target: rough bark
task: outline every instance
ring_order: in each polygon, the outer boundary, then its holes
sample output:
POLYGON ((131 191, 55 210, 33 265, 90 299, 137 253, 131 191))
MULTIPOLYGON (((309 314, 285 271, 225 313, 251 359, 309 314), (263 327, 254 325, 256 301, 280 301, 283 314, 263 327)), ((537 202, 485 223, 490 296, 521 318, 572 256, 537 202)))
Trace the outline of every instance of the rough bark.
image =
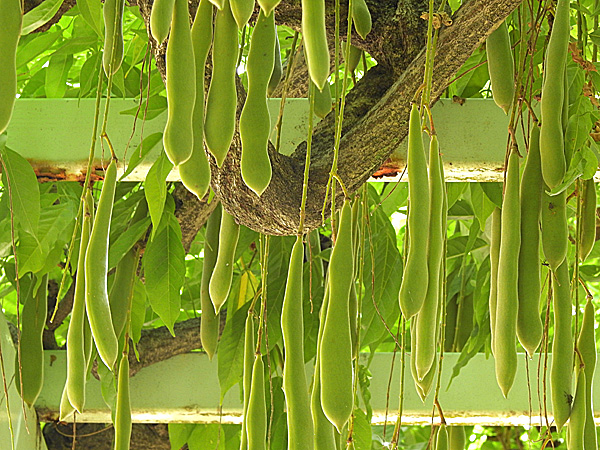
MULTIPOLYGON (((389 89, 379 97, 365 97, 386 85, 381 79, 394 80, 394 73, 389 73, 383 65, 363 78, 348 99, 348 110, 344 117, 344 131, 341 144, 338 174, 350 193, 355 192, 398 146, 407 134, 407 123, 411 100, 422 82, 425 58, 425 53, 421 52, 389 89), (364 101, 357 106, 353 104, 358 97, 364 101), (374 79, 368 76, 375 71, 374 79)), ((296 233, 298 226, 300 197, 306 145, 302 145, 289 157, 272 153, 273 177, 270 185, 260 199, 245 186, 239 173, 239 136, 236 136, 222 169, 213 165, 213 187, 223 203, 225 209, 241 223, 262 233, 282 235, 296 233)), ((452 78, 472 53, 521 1, 519 0, 471 0, 465 4, 457 14, 451 27, 443 29, 440 34, 433 77, 433 87, 432 98, 436 100, 452 78)), ((316 128, 313 143, 306 228, 311 229, 321 224, 321 211, 332 158, 333 131, 332 120, 325 120, 316 128)))
MULTIPOLYGON (((425 22, 418 16, 427 9, 425 0, 411 0, 399 2, 395 0, 371 1, 369 5, 373 20, 373 29, 365 41, 353 35, 352 42, 370 53, 379 63, 376 73, 357 85, 348 99, 341 145, 338 174, 351 194, 388 158, 405 136, 410 101, 421 84, 424 61, 423 43, 425 22), (385 82, 376 86, 367 86, 368 83, 380 83, 383 78, 385 82), (358 99, 362 99, 358 106, 353 105, 358 99), (375 93, 376 97, 364 98, 375 93)), ((300 145, 291 157, 276 155, 270 148, 273 168, 273 178, 270 186, 260 198, 246 188, 239 173, 240 139, 236 134, 229 155, 222 168, 212 167, 213 177, 212 186, 228 212, 234 215, 238 222, 258 231, 270 234, 285 235, 297 232, 299 216, 298 212, 305 155, 305 144, 300 145)), ((432 98, 436 99, 464 62, 502 20, 519 4, 521 0, 469 0, 455 16, 453 26, 441 30, 434 73, 432 98)), ((332 156, 333 131, 332 120, 325 120, 316 127, 314 140, 306 228, 311 229, 321 224, 321 212, 332 156)), ((280 3, 276 12, 277 22, 299 30, 301 22, 300 0, 285 0, 280 3)), ((159 44, 150 39, 161 75, 165 75, 164 58, 165 43, 159 44)), ((333 0, 326 0, 328 34, 333 38, 333 0)), ((153 0, 140 0, 137 4, 147 24, 153 0)), ((340 30, 343 40, 346 27, 342 19, 340 30)), ((240 108, 245 96, 242 92, 238 99, 240 108)), ((340 12, 343 19, 347 14, 343 5, 340 12)), ((197 2, 193 0, 191 11, 193 16, 197 2)))
MULTIPOLYGON (((110 424, 84 423, 75 425, 75 433, 72 424, 51 423, 45 426, 42 432, 49 450, 72 450, 72 448, 90 450, 113 450, 114 430, 110 424), (76 435, 76 445, 74 448, 72 435, 76 435)), ((169 441, 167 424, 133 424, 130 450, 171 450, 169 441)))
MULTIPOLYGON (((142 330, 142 335, 137 347, 140 359, 138 362, 132 347, 129 354, 130 368, 130 376, 133 376, 143 368, 181 354, 189 353, 193 350, 201 349, 200 328, 200 318, 195 318, 185 321, 176 323, 174 327, 175 336, 172 336, 166 327, 161 327, 149 330, 142 330)), ((222 331, 225 323, 226 311, 223 310, 220 317, 221 321, 220 334, 222 331)))

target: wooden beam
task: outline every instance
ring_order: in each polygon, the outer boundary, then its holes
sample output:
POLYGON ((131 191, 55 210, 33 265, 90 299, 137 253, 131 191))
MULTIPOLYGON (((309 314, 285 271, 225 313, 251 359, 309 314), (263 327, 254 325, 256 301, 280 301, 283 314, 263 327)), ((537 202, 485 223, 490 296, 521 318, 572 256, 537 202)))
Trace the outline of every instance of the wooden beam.
MULTIPOLYGON (((12 120, 8 128, 8 147, 20 153, 30 161, 41 178, 80 180, 89 154, 95 107, 95 99, 19 99, 16 103, 12 120)), ((435 124, 444 158, 447 181, 502 181, 502 171, 506 146, 508 118, 490 99, 468 99, 462 105, 449 100, 440 100, 433 109, 435 124)), ((145 122, 134 120, 134 116, 123 112, 136 108, 137 102, 133 99, 112 99, 107 128, 107 133, 121 161, 128 161, 144 136, 163 131, 166 120, 166 111, 145 122)), ((304 99, 289 99, 286 104, 283 123, 281 153, 290 154, 307 136, 308 102, 304 99)), ((396 180, 403 168, 406 144, 404 141, 394 156, 377 173, 379 177, 371 180, 388 181, 396 180)), ((142 181, 162 148, 159 143, 127 179, 131 181, 142 181)), ((273 126, 277 117, 280 99, 271 99, 269 104, 273 126)), ((99 167, 108 150, 98 142, 95 165, 99 167)), ((180 178, 175 168, 168 180, 175 181, 180 178)))
MULTIPOLYGON (((240 387, 235 386, 225 396, 222 407, 222 417, 219 417, 219 389, 216 359, 211 362, 205 354, 194 353, 178 356, 143 369, 131 379, 131 391, 134 422, 160 422, 241 423, 240 387)), ((516 380, 508 399, 504 399, 496 381, 493 359, 481 354, 476 355, 463 369, 448 389, 448 383, 459 353, 444 354, 442 381, 439 397, 446 419, 450 424, 529 425, 529 397, 524 354, 520 354, 516 380)), ((370 389, 374 424, 395 421, 398 407, 400 376, 400 358, 397 354, 389 391, 390 405, 385 405, 388 394, 388 383, 393 357, 391 353, 376 353, 368 366, 372 376, 370 389), (386 406, 389 411, 386 417, 386 406)), ((44 387, 36 406, 41 420, 52 421, 58 417, 60 397, 66 376, 66 354, 59 351, 46 351, 46 367, 44 387)), ((403 424, 431 424, 433 392, 423 404, 418 397, 411 377, 407 359, 405 378, 403 424)), ((110 411, 102 400, 99 381, 91 377, 88 383, 85 413, 77 417, 77 422, 110 422, 110 411)), ((539 360, 537 356, 529 362, 532 409, 531 424, 540 424, 540 406, 537 377, 539 360)), ((598 406, 600 399, 599 375, 597 370, 594 388, 597 424, 600 423, 600 410, 598 406)), ((370 354, 361 354, 361 364, 368 365, 370 354)), ((312 380, 312 364, 307 364, 307 373, 312 380)), ((552 407, 548 404, 549 414, 552 407)))

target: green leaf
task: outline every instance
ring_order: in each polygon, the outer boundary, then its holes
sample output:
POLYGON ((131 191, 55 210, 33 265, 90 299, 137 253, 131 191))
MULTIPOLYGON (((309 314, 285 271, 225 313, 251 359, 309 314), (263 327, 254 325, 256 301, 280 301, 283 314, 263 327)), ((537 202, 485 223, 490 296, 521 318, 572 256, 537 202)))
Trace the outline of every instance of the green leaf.
POLYGON ((52 19, 65 0, 44 0, 42 3, 26 13, 23 17, 21 35, 27 35, 52 19))
POLYGON ((87 58, 81 68, 79 76, 80 87, 79 94, 79 98, 85 97, 92 89, 97 82, 98 78, 99 60, 102 54, 98 52, 94 52, 91 56, 87 58))
POLYGON ((195 428, 195 424, 191 423, 190 424, 182 423, 168 423, 168 431, 169 439, 171 446, 171 450, 180 450, 188 441, 190 437, 195 428))
POLYGON ((581 149, 583 145, 588 138, 592 125, 592 119, 590 113, 593 108, 588 99, 584 97, 580 97, 570 109, 572 114, 569 118, 565 138, 565 154, 568 162, 570 158, 574 155, 577 150, 581 149))
POLYGON ((228 317, 224 330, 219 343, 218 372, 219 383, 221 391, 221 402, 227 392, 242 379, 243 367, 244 341, 244 329, 248 311, 250 304, 248 303, 233 313, 233 317, 228 317))
POLYGON ((150 97, 147 103, 145 102, 142 103, 140 108, 136 107, 126 110, 121 111, 120 114, 125 115, 129 115, 136 116, 137 113, 139 108, 139 117, 141 120, 144 116, 144 112, 146 120, 151 120, 155 118, 162 113, 166 112, 167 108, 167 102, 166 97, 156 95, 150 97))
MULTIPOLYGON (((469 236, 457 236, 452 238, 448 239, 447 248, 447 259, 463 256, 465 253, 465 249, 469 241, 469 236)), ((487 242, 480 238, 477 238, 473 244, 471 251, 487 246, 489 246, 487 242)))
POLYGON ((371 450, 372 442, 372 434, 371 425, 367 418, 366 414, 360 409, 356 408, 353 413, 354 417, 354 431, 353 435, 354 449, 357 450, 371 450))
POLYGON ((108 259, 108 270, 114 268, 127 252, 143 237, 151 223, 151 219, 147 217, 142 220, 132 225, 123 233, 119 235, 115 242, 110 245, 108 259))
POLYGON ((221 449, 225 446, 220 432, 220 424, 196 424, 196 425, 188 440, 188 444, 189 450, 214 450, 221 449))
MULTIPOLYGON (((388 325, 392 325, 399 317, 398 294, 400 286, 402 270, 402 261, 397 247, 395 231, 390 221, 381 208, 377 208, 372 214, 370 226, 366 232, 371 234, 371 240, 367 237, 363 247, 365 253, 362 282, 364 286, 364 291, 362 303, 361 336, 360 342, 362 347, 370 345, 385 337, 387 332, 374 305, 374 303, 388 325)), ((379 202, 379 198, 373 189, 369 189, 369 205, 374 208, 379 202)))
POLYGON ((61 203, 42 209, 36 236, 22 229, 19 232, 19 244, 17 248, 17 254, 19 266, 19 275, 21 276, 28 272, 40 272, 45 267, 47 258, 57 243, 63 244, 69 240, 69 234, 76 211, 71 203, 61 203))
POLYGON ((170 331, 174 335, 173 327, 180 313, 180 291, 183 285, 185 276, 185 252, 181 240, 181 230, 176 218, 170 211, 164 211, 163 219, 153 240, 148 242, 143 259, 146 291, 153 311, 161 318, 170 331))
POLYGON ((289 236, 284 237, 276 236, 271 236, 270 239, 268 260, 267 291, 267 303, 268 333, 269 344, 274 345, 278 344, 282 338, 281 323, 281 314, 284 295, 291 252, 295 239, 289 236))
MULTIPOLYGON (((502 183, 496 182, 480 182, 479 185, 485 194, 494 204, 500 208, 502 207, 503 186, 502 183)), ((465 182, 460 184, 466 184, 465 182)))
POLYGON ((408 183, 402 182, 398 183, 389 183, 390 189, 384 189, 381 195, 382 201, 381 206, 386 215, 389 216, 401 207, 406 205, 408 196, 408 183))
POLYGON ((46 70, 46 77, 45 90, 47 98, 63 98, 67 89, 67 80, 69 71, 73 63, 73 54, 68 55, 53 55, 50 59, 49 64, 46 70))
POLYGON ((471 198, 471 204, 475 215, 482 231, 485 229, 485 224, 487 219, 492 213, 496 206, 485 194, 479 183, 469 183, 471 198))
POLYGON ((102 3, 98 0, 78 0, 77 5, 80 11, 83 18, 90 26, 96 33, 100 38, 103 38, 104 34, 103 18, 102 13, 102 3))
POLYGON ((121 178, 121 181, 130 174, 156 145, 162 141, 163 132, 157 132, 145 137, 135 150, 131 155, 127 168, 121 178))
POLYGON ((162 152, 150 169, 147 174, 144 186, 144 190, 153 226, 152 239, 154 239, 162 217, 167 193, 166 179, 173 166, 166 156, 165 152, 162 152))
POLYGON ((54 44, 62 35, 62 30, 50 33, 36 33, 36 34, 21 38, 21 42, 19 45, 17 53, 17 69, 37 58, 54 44))
POLYGON ((238 260, 248 248, 252 242, 258 242, 258 234, 256 231, 252 230, 242 225, 240 227, 240 232, 234 258, 234 262, 238 260))
POLYGON ((450 209, 457 201, 466 189, 469 183, 455 182, 447 182, 446 185, 447 194, 448 202, 448 208, 450 209))
POLYGON ((134 343, 139 342, 141 335, 141 331, 145 321, 146 313, 146 300, 147 296, 144 284, 136 277, 134 284, 134 288, 132 300, 131 319, 131 337, 134 343))
POLYGON ((0 156, 2 160, 4 185, 8 179, 9 194, 12 205, 12 211, 14 215, 15 224, 19 224, 22 229, 35 237, 37 231, 40 214, 40 197, 39 186, 35 172, 27 160, 24 159, 20 154, 5 147, 6 135, 0 135, 0 156))

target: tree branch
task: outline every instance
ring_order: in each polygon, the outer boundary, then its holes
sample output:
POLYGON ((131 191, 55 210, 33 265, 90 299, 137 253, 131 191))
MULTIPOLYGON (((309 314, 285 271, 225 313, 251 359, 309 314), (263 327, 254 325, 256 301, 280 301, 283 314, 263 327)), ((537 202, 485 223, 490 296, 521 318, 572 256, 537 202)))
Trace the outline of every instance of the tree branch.
MULTIPOLYGON (((364 93, 374 94, 375 89, 370 83, 387 84, 381 80, 390 78, 384 68, 371 70, 356 87, 348 98, 349 114, 344 116, 344 133, 341 144, 339 164, 339 174, 350 193, 356 191, 399 145, 406 136, 410 102, 422 83, 426 52, 422 51, 383 96, 365 100, 364 93), (353 103, 359 97, 364 103, 356 107, 353 103)), ((237 135, 222 168, 213 167, 213 187, 227 211, 241 223, 263 233, 280 235, 293 234, 297 231, 305 149, 305 144, 301 145, 291 157, 271 153, 273 176, 270 185, 260 198, 250 191, 242 181, 239 168, 240 142, 237 135)), ((454 19, 454 24, 440 33, 433 76, 433 87, 432 98, 437 100, 449 82, 472 53, 521 1, 519 0, 472 0, 465 3, 454 19)), ((333 132, 331 120, 324 120, 316 129, 313 144, 306 228, 311 229, 321 224, 320 212, 322 207, 332 156, 333 132)))

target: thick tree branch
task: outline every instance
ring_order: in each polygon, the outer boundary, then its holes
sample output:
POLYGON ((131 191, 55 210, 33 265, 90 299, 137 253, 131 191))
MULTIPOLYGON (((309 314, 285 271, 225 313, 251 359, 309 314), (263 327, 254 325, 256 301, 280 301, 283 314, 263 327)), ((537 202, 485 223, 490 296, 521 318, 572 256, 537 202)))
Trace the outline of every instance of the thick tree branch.
MULTIPOLYGON (((349 114, 344 117, 345 130, 340 149, 339 174, 349 191, 354 193, 399 145, 406 135, 410 102, 422 83, 425 55, 423 50, 382 97, 371 97, 373 104, 367 101, 357 107, 353 104, 355 98, 365 98, 361 93, 362 89, 373 95, 372 83, 381 86, 387 85, 380 80, 386 76, 385 69, 372 70, 355 88, 355 96, 350 95, 348 99, 349 114), (369 76, 373 72, 374 79, 369 76)), ((213 166, 213 187, 227 211, 234 215, 239 222, 253 229, 270 234, 292 234, 297 231, 305 149, 301 145, 291 157, 272 154, 273 177, 270 185, 260 199, 245 186, 239 174, 239 136, 238 135, 221 170, 213 166)), ((454 19, 454 24, 440 33, 433 77, 433 87, 432 98, 437 99, 450 81, 471 54, 520 2, 520 0, 471 0, 463 6, 454 19)), ((332 158, 333 130, 331 120, 319 124, 314 136, 306 226, 309 230, 321 224, 320 214, 332 158)))
MULTIPOLYGON (((75 425, 75 434, 73 424, 52 423, 45 426, 43 430, 43 435, 49 450, 72 450, 72 448, 90 450, 113 450, 114 428, 109 424, 83 423, 75 425), (72 435, 76 436, 76 445, 74 448, 72 435)), ((167 424, 147 424, 135 423, 132 428, 130 450, 170 450, 171 446, 169 441, 167 424)))

